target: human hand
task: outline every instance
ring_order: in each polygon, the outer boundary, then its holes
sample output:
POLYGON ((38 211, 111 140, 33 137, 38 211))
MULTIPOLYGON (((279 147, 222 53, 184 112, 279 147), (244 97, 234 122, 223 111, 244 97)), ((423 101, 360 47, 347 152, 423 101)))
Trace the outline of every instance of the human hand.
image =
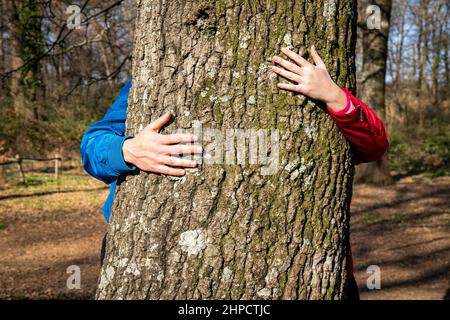
POLYGON ((140 169, 145 171, 176 176, 184 176, 185 170, 178 167, 193 168, 198 165, 195 161, 176 157, 171 155, 201 153, 202 149, 201 145, 185 145, 181 143, 198 141, 198 138, 192 134, 185 133, 169 134, 168 135, 158 133, 164 125, 171 119, 172 114, 168 112, 142 130, 139 134, 134 137, 124 141, 122 150, 125 161, 134 165, 140 169))
POLYGON ((328 72, 325 64, 318 54, 314 46, 311 46, 310 53, 316 65, 312 64, 299 55, 287 48, 283 48, 281 51, 295 63, 285 60, 278 56, 274 56, 271 60, 283 68, 272 66, 272 71, 294 83, 279 83, 278 88, 285 90, 300 93, 311 98, 323 101, 330 108, 336 112, 345 108, 347 103, 347 98, 345 94, 341 89, 331 78, 328 72))

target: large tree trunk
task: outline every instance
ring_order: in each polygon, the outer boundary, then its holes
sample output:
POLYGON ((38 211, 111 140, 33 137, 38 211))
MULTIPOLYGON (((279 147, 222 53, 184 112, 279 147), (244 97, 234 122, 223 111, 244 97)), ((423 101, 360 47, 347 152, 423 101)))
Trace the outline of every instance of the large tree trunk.
MULTIPOLYGON (((358 81, 358 90, 359 98, 373 108, 383 121, 385 121, 385 87, 386 65, 388 50, 388 41, 390 21, 390 15, 392 4, 391 0, 362 0, 358 1, 359 19, 358 27, 362 35, 362 67, 360 77, 358 81), (376 5, 380 8, 381 20, 380 28, 369 29, 367 23, 368 15, 366 11, 369 5, 376 5)), ((363 164, 356 170, 355 182, 360 183, 368 183, 378 185, 384 185, 392 183, 393 181, 388 168, 387 159, 387 155, 382 158, 369 164, 363 164)))
MULTIPOLYGON (((172 110, 177 116, 166 132, 181 128, 192 130, 194 120, 201 122, 203 130, 214 128, 223 133, 229 129, 271 129, 271 139, 276 138, 277 129, 280 140, 273 140, 271 157, 276 154, 276 141, 279 149, 278 167, 274 156, 272 171, 265 172, 260 164, 233 164, 204 164, 180 179, 141 172, 120 182, 116 193, 107 239, 107 252, 98 287, 97 299, 340 299, 344 297, 347 263, 349 208, 352 186, 353 166, 348 145, 326 113, 310 100, 279 91, 276 86, 277 80, 270 72, 270 57, 286 45, 304 49, 314 43, 340 85, 354 88, 354 58, 356 6, 353 0, 311 1, 290 0, 282 1, 159 1, 143 0, 138 2, 138 12, 133 63, 133 85, 128 107, 127 134, 133 135, 166 111, 172 110)), ((239 147, 234 144, 226 150, 228 155, 239 147)))

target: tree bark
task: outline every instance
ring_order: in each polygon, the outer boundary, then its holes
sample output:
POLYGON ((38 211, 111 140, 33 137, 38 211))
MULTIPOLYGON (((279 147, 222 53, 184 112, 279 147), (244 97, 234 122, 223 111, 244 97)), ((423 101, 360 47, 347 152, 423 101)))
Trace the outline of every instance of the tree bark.
POLYGON ((398 45, 395 49, 395 67, 394 88, 398 89, 398 86, 402 79, 400 79, 403 74, 402 65, 402 59, 404 54, 403 50, 405 39, 405 31, 406 15, 408 7, 408 0, 402 0, 398 19, 400 20, 399 26, 398 45))
MULTIPOLYGON (((271 56, 278 53, 283 46, 306 48, 314 42, 338 84, 355 89, 354 62, 356 14, 355 0, 308 1, 293 0, 279 1, 158 1, 138 0, 138 12, 133 60, 133 84, 129 100, 126 135, 135 134, 166 111, 172 110, 177 117, 164 131, 169 132, 179 129, 192 130, 194 121, 198 120, 204 129, 215 129, 225 137, 233 129, 271 130, 271 140, 279 133, 279 164, 272 174, 263 174, 261 164, 240 163, 208 164, 204 163, 181 179, 142 172, 127 177, 118 183, 107 239, 107 251, 99 282, 97 299, 340 299, 344 297, 346 281, 349 211, 352 188, 353 167, 349 146, 327 114, 312 101, 300 96, 279 91, 276 86, 278 80, 270 74, 271 56)), ((244 150, 233 143, 224 151, 236 154, 244 150)), ((203 144, 206 150, 211 142, 203 135, 203 144)), ((270 153, 276 154, 274 144, 270 153)))
POLYGON ((10 1, 9 4, 12 14, 12 22, 10 27, 11 49, 11 68, 12 72, 11 83, 11 91, 13 98, 13 102, 15 113, 26 118, 33 118, 37 120, 42 117, 44 108, 45 99, 41 66, 41 62, 43 51, 43 45, 41 25, 41 3, 30 0, 25 1, 10 1))
POLYGON ((0 98, 0 102, 3 100, 6 93, 6 89, 5 91, 6 86, 5 75, 4 76, 5 70, 5 45, 4 36, 5 30, 4 26, 5 26, 4 20, 6 16, 5 8, 4 8, 3 4, 3 0, 0 0, 0 15, 2 18, 0 21, 0 93, 1 97, 0 98))
MULTIPOLYGON (((360 78, 358 81, 358 88, 359 98, 373 108, 383 121, 386 121, 385 112, 385 90, 386 64, 388 52, 388 41, 390 25, 390 16, 392 5, 392 0, 380 0, 374 1, 366 0, 358 1, 358 7, 360 20, 358 24, 359 29, 362 33, 362 66, 360 78), (367 25, 367 15, 366 10, 369 5, 376 5, 380 8, 381 18, 380 28, 369 29, 367 25)), ((363 164, 358 167, 355 178, 355 183, 368 183, 376 185, 385 185, 394 182, 389 173, 387 155, 383 158, 368 164, 363 164)))
POLYGON ((429 40, 429 30, 428 5, 429 5, 427 0, 419 0, 419 12, 417 17, 418 21, 418 35, 417 52, 418 56, 417 59, 419 71, 418 73, 417 91, 416 95, 417 99, 417 110, 419 118, 419 127, 424 129, 425 116, 425 112, 428 107, 428 99, 426 98, 427 94, 428 82, 426 73, 427 67, 428 50, 429 40))
MULTIPOLYGON (((10 58, 10 62, 11 70, 19 70, 23 63, 21 57, 20 59, 20 54, 22 50, 22 47, 20 39, 20 34, 17 21, 17 7, 13 1, 6 1, 7 6, 7 10, 10 12, 11 16, 9 28, 9 36, 10 58)), ((11 95, 13 102, 14 111, 17 115, 28 116, 28 112, 26 112, 25 107, 25 101, 23 91, 21 87, 21 78, 20 71, 15 71, 11 73, 10 86, 11 95)))
MULTIPOLYGON (((448 96, 450 93, 450 65, 449 52, 450 48, 449 41, 449 30, 446 28, 444 28, 443 44, 442 44, 445 49, 444 50, 444 54, 443 56, 445 72, 444 77, 446 85, 445 86, 446 90, 443 95, 448 96)), ((445 21, 449 20, 450 5, 448 2, 446 8, 445 21)))
MULTIPOLYGON (((431 90, 433 98, 432 101, 432 105, 436 106, 440 104, 442 97, 446 97, 446 95, 441 95, 441 72, 440 68, 442 60, 441 58, 443 46, 445 41, 444 38, 444 29, 448 24, 448 9, 444 6, 447 4, 443 1, 438 1, 440 2, 433 3, 432 10, 431 25, 431 29, 432 47, 433 51, 431 67, 431 90)), ((447 3, 448 7, 450 4, 447 3)))

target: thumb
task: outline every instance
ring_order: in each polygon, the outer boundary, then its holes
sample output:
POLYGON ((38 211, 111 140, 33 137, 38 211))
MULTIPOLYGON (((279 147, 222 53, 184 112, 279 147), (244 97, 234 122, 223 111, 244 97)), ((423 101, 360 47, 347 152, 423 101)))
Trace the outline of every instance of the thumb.
POLYGON ((316 46, 312 45, 310 50, 311 54, 312 57, 316 65, 316 66, 325 68, 326 70, 326 66, 325 64, 317 52, 315 47, 316 46))
POLYGON ((172 113, 170 112, 168 112, 153 122, 148 126, 148 128, 157 132, 159 132, 166 123, 171 119, 172 115, 172 113))

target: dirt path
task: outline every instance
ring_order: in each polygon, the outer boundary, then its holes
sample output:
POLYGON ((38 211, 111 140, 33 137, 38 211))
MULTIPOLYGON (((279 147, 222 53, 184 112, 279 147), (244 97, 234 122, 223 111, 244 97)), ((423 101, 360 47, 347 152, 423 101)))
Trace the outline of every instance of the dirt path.
POLYGON ((436 178, 432 180, 416 176, 403 179, 393 186, 382 188, 375 188, 364 186, 355 186, 352 208, 353 215, 351 225, 351 240, 355 265, 355 273, 360 289, 362 299, 438 299, 449 298, 450 274, 450 177, 436 178), (371 274, 367 273, 367 268, 371 265, 376 265, 380 268, 381 282, 381 290, 368 290, 366 284, 367 279, 371 274))
POLYGON ((75 180, 68 177, 61 183, 65 187, 48 185, 47 183, 21 190, 0 193, 0 223, 3 227, 0 233, 0 298, 17 298, 21 299, 48 298, 92 298, 95 292, 99 270, 99 255, 102 238, 106 229, 106 224, 101 214, 102 201, 107 197, 107 191, 102 184, 83 175, 78 175, 75 180), (72 265, 79 265, 81 273, 81 290, 68 290, 66 284, 68 277, 67 268, 72 265))
MULTIPOLYGON (((95 291, 99 269, 99 252, 106 225, 100 211, 101 205, 107 194, 107 190, 101 189, 102 185, 90 179, 75 183, 77 187, 62 189, 58 187, 42 191, 37 187, 30 190, 14 190, 0 193, 0 283, 0 298, 92 298, 95 291), (81 272, 81 290, 70 290, 66 288, 67 268, 72 265, 79 265, 81 272)), ((442 299, 449 288, 450 226, 450 177, 431 179, 412 177, 402 180, 392 187, 380 188, 357 186, 354 193, 352 227, 352 245, 355 263, 355 273, 364 299, 442 299), (365 271, 369 265, 378 265, 381 271, 381 290, 368 290, 365 285, 368 275, 365 271)))

